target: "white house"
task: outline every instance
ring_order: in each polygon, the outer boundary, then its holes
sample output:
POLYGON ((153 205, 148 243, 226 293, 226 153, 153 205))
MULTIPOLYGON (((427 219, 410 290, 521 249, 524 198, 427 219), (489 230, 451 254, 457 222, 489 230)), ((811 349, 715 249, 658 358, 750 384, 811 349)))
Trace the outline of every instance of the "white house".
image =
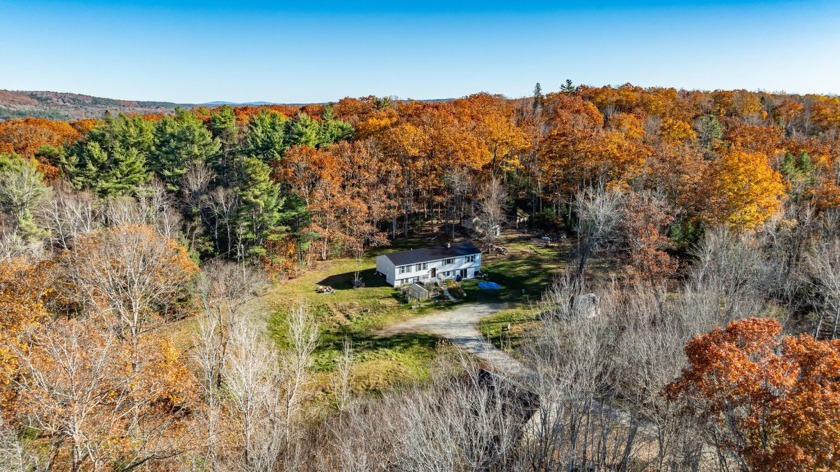
POLYGON ((376 257, 376 270, 385 276, 386 281, 395 287, 405 284, 431 282, 437 279, 467 279, 474 278, 476 272, 480 270, 481 260, 481 251, 469 241, 442 246, 423 248, 385 254, 376 257))

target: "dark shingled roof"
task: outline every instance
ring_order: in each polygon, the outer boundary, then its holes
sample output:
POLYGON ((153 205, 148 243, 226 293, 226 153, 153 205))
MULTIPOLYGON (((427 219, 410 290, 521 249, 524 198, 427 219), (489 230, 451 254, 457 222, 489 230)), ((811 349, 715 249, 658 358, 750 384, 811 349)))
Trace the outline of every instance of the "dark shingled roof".
POLYGON ((385 254, 385 256, 393 262, 397 266, 412 264, 449 258, 482 253, 479 249, 469 241, 460 243, 450 245, 450 247, 442 246, 422 248, 385 254))

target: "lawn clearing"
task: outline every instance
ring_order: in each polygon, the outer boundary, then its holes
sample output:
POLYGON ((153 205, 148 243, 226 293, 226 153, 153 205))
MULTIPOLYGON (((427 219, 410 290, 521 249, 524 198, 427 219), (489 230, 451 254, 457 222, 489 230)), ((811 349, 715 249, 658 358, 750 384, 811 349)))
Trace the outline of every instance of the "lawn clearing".
POLYGON ((424 245, 429 242, 416 240, 401 240, 397 246, 371 251, 360 261, 348 257, 323 262, 300 277, 278 284, 262 301, 272 314, 269 320, 270 331, 282 348, 285 343, 285 318, 290 307, 298 303, 306 303, 320 325, 321 333, 319 345, 315 353, 315 368, 317 372, 328 373, 334 370, 342 353, 345 339, 349 340, 353 348, 354 366, 351 375, 351 387, 355 390, 378 390, 405 381, 424 380, 428 375, 428 368, 435 356, 436 347, 439 341, 436 337, 418 334, 408 334, 384 338, 375 337, 375 333, 385 326, 415 316, 420 316, 447 307, 451 302, 431 304, 415 309, 398 298, 396 290, 375 274, 375 255, 393 250, 424 245), (332 294, 316 293, 317 285, 325 285, 336 289, 332 294), (354 277, 358 270, 365 287, 353 288, 354 277))
MULTIPOLYGON (((450 302, 438 302, 414 309, 399 299, 396 290, 375 274, 375 256, 381 253, 439 243, 423 239, 401 240, 394 246, 372 250, 362 259, 343 258, 323 262, 300 277, 277 285, 262 301, 272 311, 268 326, 282 348, 285 342, 285 317, 290 307, 298 303, 306 303, 321 326, 321 340, 315 355, 315 369, 323 379, 324 389, 328 388, 330 375, 342 354, 345 338, 352 344, 355 365, 351 374, 351 388, 357 391, 376 391, 404 382, 422 381, 428 377, 429 367, 437 354, 439 338, 422 334, 403 334, 381 338, 375 334, 388 325, 411 318, 449 309, 455 306, 450 302), (332 294, 316 293, 317 285, 325 285, 336 289, 332 294), (353 289, 353 280, 357 271, 366 286, 353 289)), ((506 303, 512 307, 493 316, 481 324, 482 331, 494 342, 508 343, 504 347, 515 347, 524 326, 535 321, 536 314, 532 307, 560 270, 566 267, 567 246, 545 246, 517 240, 522 234, 511 232, 506 235, 508 253, 503 255, 483 254, 482 270, 487 274, 487 279, 502 285, 500 290, 480 290, 477 286, 478 280, 463 280, 464 303, 506 303)))

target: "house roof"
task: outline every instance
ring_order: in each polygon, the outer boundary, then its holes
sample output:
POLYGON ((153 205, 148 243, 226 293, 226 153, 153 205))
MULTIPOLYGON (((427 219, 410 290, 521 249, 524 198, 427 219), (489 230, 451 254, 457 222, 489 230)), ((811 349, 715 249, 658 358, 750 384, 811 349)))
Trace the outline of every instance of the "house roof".
POLYGON ((397 266, 419 263, 449 258, 482 253, 472 242, 467 241, 446 246, 441 246, 422 248, 385 254, 383 255, 397 266))

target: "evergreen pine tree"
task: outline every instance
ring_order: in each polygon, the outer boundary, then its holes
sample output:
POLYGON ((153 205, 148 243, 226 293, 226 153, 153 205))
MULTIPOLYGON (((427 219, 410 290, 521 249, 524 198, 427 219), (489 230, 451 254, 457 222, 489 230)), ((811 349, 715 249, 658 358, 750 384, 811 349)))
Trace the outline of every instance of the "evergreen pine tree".
POLYGON ((252 118, 245 135, 245 147, 249 155, 257 158, 265 164, 281 159, 288 146, 286 135, 287 119, 279 113, 271 111, 263 111, 252 118))
POLYGON ((38 171, 35 162, 15 155, 8 155, 0 154, 0 210, 12 223, 15 235, 25 242, 31 242, 47 236, 47 231, 39 227, 35 222, 34 214, 40 205, 51 196, 51 188, 44 183, 42 174, 38 171))
POLYGON ((240 140, 242 133, 233 109, 227 106, 223 106, 213 111, 208 122, 208 126, 214 138, 218 140, 220 144, 220 149, 210 158, 210 163, 217 176, 218 182, 224 185, 231 184, 230 177, 234 172, 234 165, 237 155, 240 151, 240 140))
POLYGON ((335 119, 332 107, 327 105, 324 110, 320 127, 318 141, 318 147, 326 146, 350 137, 354 133, 354 128, 349 123, 335 119))
POLYGON ((104 124, 98 126, 91 130, 86 139, 73 145, 60 160, 60 166, 73 185, 79 188, 89 188, 104 197, 134 193, 139 186, 148 181, 151 177, 146 165, 146 159, 153 146, 153 139, 152 123, 139 116, 129 118, 120 114, 117 118, 109 117, 104 124))
POLYGON ((288 143, 290 146, 299 145, 303 145, 311 147, 316 147, 320 141, 320 125, 306 113, 300 113, 293 119, 288 121, 287 126, 287 131, 288 143))
POLYGON ((181 180, 187 169, 189 163, 206 163, 220 150, 220 143, 193 113, 178 109, 175 116, 166 116, 156 124, 154 131, 154 146, 150 157, 150 167, 159 175, 169 191, 177 191, 181 180))
POLYGON ((542 92, 541 85, 538 81, 535 86, 533 94, 532 107, 535 112, 542 108, 544 97, 542 92))
POLYGON ((279 193, 279 188, 270 178, 271 168, 256 157, 246 157, 241 160, 240 171, 236 190, 238 194, 240 203, 238 215, 239 245, 239 257, 265 254, 264 243, 272 234, 286 229, 278 225, 281 218, 281 212, 284 202, 279 193))

